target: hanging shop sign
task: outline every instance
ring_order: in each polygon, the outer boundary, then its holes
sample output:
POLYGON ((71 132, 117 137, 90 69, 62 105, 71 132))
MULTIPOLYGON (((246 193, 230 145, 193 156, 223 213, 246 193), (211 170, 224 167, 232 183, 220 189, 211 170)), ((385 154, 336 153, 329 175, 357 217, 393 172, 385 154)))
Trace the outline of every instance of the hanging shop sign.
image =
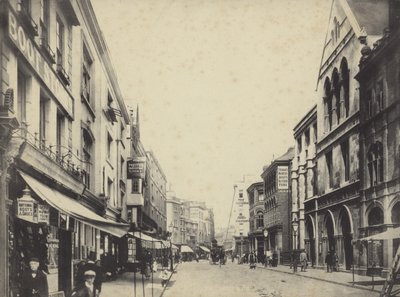
POLYGON ((134 179, 138 178, 139 179, 143 179, 145 178, 146 164, 146 158, 144 157, 139 157, 127 161, 127 178, 130 179, 134 179))
POLYGON ((38 205, 38 214, 37 219, 38 217, 38 223, 44 223, 48 225, 49 225, 50 221, 50 210, 49 206, 45 205, 38 205))
POLYGON ((31 193, 31 191, 27 188, 23 190, 23 195, 22 197, 17 199, 17 212, 16 216, 20 219, 34 223, 38 222, 37 212, 38 204, 36 200, 32 198, 31 193))

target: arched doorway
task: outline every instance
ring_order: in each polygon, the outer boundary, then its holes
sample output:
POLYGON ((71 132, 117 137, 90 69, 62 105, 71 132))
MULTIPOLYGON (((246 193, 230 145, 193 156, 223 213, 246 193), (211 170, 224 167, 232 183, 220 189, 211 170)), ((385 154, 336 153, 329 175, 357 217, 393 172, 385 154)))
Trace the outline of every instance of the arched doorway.
POLYGON ((315 239, 314 228, 314 224, 311 217, 307 215, 305 223, 305 243, 306 251, 309 255, 312 266, 316 265, 315 264, 316 258, 315 239))
POLYGON ((328 212, 325 222, 325 227, 327 234, 327 238, 328 242, 327 247, 327 252, 330 251, 335 251, 336 249, 334 234, 334 225, 332 213, 328 212))
POLYGON ((349 211, 345 208, 343 208, 341 212, 341 217, 340 221, 341 229, 343 237, 343 241, 344 257, 346 270, 350 270, 353 260, 352 234, 352 228, 351 219, 349 211))

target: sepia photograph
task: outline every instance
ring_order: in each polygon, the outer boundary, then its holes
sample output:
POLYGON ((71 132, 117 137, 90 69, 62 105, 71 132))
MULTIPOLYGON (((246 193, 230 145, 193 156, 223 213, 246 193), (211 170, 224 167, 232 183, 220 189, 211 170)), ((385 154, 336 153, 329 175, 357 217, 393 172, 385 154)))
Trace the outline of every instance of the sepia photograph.
POLYGON ((400 296, 400 0, 0 0, 0 297, 341 297, 381 297, 400 296))

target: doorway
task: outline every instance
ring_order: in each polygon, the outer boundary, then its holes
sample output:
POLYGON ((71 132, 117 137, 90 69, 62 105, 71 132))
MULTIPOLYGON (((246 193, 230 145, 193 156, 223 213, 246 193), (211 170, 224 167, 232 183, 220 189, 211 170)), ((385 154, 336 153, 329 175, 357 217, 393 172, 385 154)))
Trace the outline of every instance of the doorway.
POLYGON ((349 214, 347 210, 346 209, 342 209, 341 218, 341 228, 343 237, 343 241, 344 257, 346 270, 350 270, 353 260, 353 255, 352 236, 351 223, 349 214))

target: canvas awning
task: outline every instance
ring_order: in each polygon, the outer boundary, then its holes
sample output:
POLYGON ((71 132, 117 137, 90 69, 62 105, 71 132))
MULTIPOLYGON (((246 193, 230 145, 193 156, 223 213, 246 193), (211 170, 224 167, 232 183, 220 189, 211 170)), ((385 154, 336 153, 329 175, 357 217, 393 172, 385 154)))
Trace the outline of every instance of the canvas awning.
POLYGON ((102 217, 84 206, 77 201, 70 197, 61 193, 57 190, 53 189, 27 174, 20 171, 18 172, 33 192, 35 192, 38 196, 52 207, 56 209, 61 213, 66 214, 77 220, 103 231, 118 237, 121 237, 125 235, 129 229, 129 224, 118 223, 102 217))
POLYGON ((386 240, 400 238, 400 227, 396 227, 396 228, 389 229, 383 232, 372 235, 362 238, 353 241, 367 241, 382 240, 386 240))
POLYGON ((199 246, 199 248, 208 253, 212 252, 208 249, 208 248, 203 246, 199 246))
POLYGON ((180 250, 182 254, 183 253, 194 253, 192 249, 188 246, 186 245, 182 245, 180 250))
POLYGON ((150 236, 144 233, 139 231, 132 232, 128 232, 136 238, 147 241, 152 242, 161 242, 161 240, 150 236))
POLYGON ((179 249, 176 245, 172 244, 172 249, 179 250, 179 249))

